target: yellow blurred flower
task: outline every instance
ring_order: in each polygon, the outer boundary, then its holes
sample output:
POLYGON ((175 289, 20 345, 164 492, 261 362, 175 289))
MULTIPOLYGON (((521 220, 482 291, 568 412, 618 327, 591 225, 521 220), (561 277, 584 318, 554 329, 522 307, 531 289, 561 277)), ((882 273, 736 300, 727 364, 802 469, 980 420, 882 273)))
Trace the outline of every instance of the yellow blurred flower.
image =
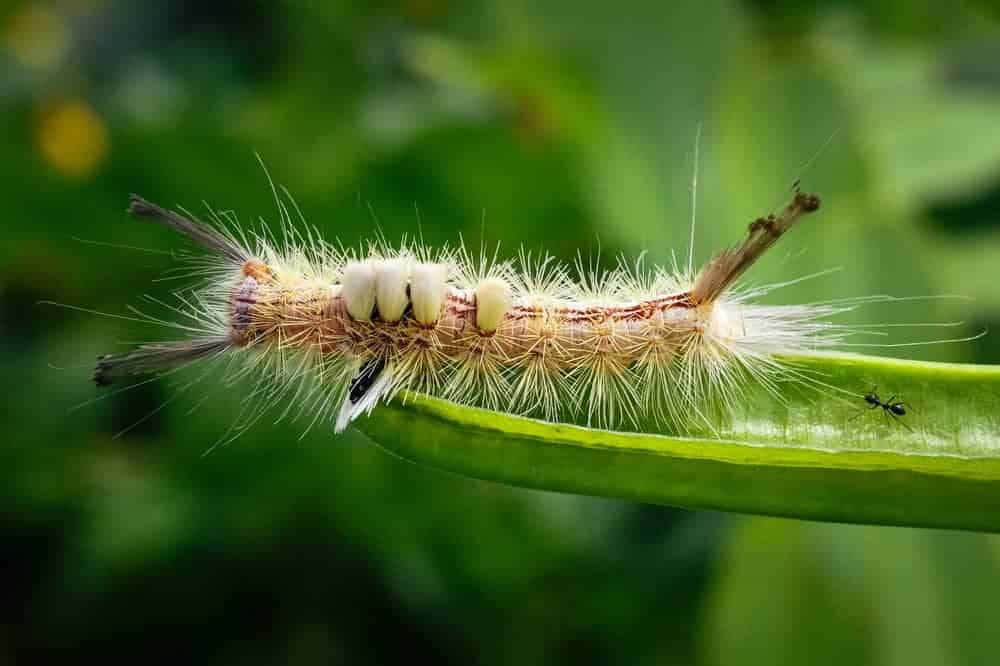
POLYGON ((45 162, 65 177, 81 179, 93 174, 106 157, 109 149, 109 135, 106 125, 98 114, 86 101, 79 99, 68 99, 53 104, 43 109, 39 114, 35 132, 35 145, 45 162))

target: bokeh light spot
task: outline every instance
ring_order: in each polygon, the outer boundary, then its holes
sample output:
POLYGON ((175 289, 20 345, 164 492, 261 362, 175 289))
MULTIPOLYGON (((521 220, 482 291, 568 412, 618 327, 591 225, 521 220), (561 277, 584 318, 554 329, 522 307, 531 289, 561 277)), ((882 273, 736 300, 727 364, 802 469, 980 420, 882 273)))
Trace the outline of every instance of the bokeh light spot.
POLYGON ((69 99, 45 107, 40 111, 35 134, 36 149, 47 164, 68 178, 81 179, 91 176, 103 162, 109 150, 109 137, 107 128, 101 117, 86 101, 79 99, 69 99))
POLYGON ((36 4, 27 4, 24 8, 14 13, 3 27, 1 40, 4 46, 18 62, 27 67, 44 70, 53 70, 61 64, 69 50, 70 42, 70 31, 61 17, 49 8, 36 4))

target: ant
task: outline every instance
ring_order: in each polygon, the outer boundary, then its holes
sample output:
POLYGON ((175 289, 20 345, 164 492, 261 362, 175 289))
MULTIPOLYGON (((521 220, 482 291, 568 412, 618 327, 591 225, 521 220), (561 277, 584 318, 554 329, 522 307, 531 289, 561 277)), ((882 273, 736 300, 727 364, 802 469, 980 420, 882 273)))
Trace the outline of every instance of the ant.
MULTIPOLYGON (((907 403, 900 401, 896 401, 896 394, 885 401, 882 401, 876 391, 877 387, 873 387, 872 391, 863 396, 864 401, 871 406, 868 411, 879 408, 881 408, 885 414, 905 427, 913 433, 913 429, 899 418, 907 414, 907 403)), ((851 419, 853 419, 865 412, 863 411, 851 419)))

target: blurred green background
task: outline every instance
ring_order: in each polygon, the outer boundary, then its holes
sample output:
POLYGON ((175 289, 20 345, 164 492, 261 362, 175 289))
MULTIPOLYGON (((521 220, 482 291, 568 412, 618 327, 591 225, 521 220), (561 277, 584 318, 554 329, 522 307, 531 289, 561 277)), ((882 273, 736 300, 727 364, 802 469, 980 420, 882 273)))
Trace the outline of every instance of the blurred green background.
MULTIPOLYGON (((618 252, 669 262, 672 247, 685 257, 694 136, 702 128, 696 257, 738 238, 749 220, 783 203, 795 178, 824 197, 824 208, 750 274, 754 282, 782 280, 841 265, 842 271, 771 295, 779 303, 887 293, 903 296, 955 293, 976 299, 872 306, 846 322, 964 322, 945 337, 1000 328, 1000 17, 992 2, 817 2, 706 0, 696 3, 499 0, 350 3, 67 0, 5 3, 0 10, 0 225, 0 347, 4 379, 0 475, 0 660, 10 663, 129 658, 146 663, 274 664, 373 663, 428 657, 435 663, 528 664, 989 664, 1000 656, 1000 540, 986 535, 830 525, 724 515, 520 490, 446 475, 396 460, 355 433, 335 439, 329 427, 266 421, 234 443, 201 457, 234 420, 245 386, 208 381, 185 393, 180 379, 155 381, 73 410, 99 394, 88 380, 93 357, 167 332, 40 304, 43 299, 119 314, 146 294, 169 297, 171 257, 94 242, 168 251, 184 246, 179 237, 124 215, 129 191, 172 206, 232 208, 247 222, 276 211, 255 150, 323 234, 352 243, 380 228, 392 239, 421 226, 427 242, 501 243, 511 255, 521 243, 572 260, 578 251, 610 264, 618 252)), ((917 358, 1000 363, 1000 346, 994 333, 972 343, 888 350, 917 358)), ((941 329, 901 329, 873 343, 940 338, 941 329)))

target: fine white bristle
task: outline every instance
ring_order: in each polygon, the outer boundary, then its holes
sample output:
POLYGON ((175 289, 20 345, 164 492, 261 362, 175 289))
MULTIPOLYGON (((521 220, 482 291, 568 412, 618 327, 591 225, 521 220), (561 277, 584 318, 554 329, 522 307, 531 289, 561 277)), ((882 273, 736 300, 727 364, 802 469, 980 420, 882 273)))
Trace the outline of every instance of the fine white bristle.
POLYGON ((361 262, 351 261, 344 266, 342 278, 342 294, 347 311, 354 320, 361 321, 370 321, 375 304, 376 298, 376 272, 370 261, 361 262))
POLYGON ((505 280, 493 277, 484 279, 478 283, 475 290, 476 298, 476 327, 484 333, 493 333, 500 327, 504 317, 512 305, 511 287, 505 280))
POLYGON ((375 299, 379 315, 382 320, 390 323, 400 321, 409 303, 409 299, 407 294, 409 278, 409 260, 406 256, 387 259, 375 261, 375 299))
POLYGON ((447 266, 443 264, 431 263, 418 263, 413 266, 410 279, 410 297, 412 302, 414 318, 420 323, 427 326, 435 324, 438 320, 444 302, 447 286, 447 266))

